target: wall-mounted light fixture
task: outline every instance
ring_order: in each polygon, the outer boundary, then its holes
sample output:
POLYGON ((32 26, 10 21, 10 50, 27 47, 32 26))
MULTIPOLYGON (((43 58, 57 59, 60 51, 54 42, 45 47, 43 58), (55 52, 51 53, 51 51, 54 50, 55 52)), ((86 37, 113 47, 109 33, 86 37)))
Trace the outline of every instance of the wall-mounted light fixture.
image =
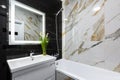
POLYGON ((2 7, 4 9, 8 8, 5 6, 7 5, 0 5, 0 7, 2 7))

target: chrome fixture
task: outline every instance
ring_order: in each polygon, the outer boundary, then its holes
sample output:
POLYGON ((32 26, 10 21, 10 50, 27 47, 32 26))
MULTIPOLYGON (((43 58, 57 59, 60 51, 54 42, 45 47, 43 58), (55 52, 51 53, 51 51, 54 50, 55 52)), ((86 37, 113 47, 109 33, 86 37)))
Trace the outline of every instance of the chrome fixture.
POLYGON ((30 57, 33 61, 34 59, 33 54, 35 53, 31 51, 30 53, 30 57))
POLYGON ((59 8, 61 9, 55 14, 55 19, 56 31, 56 42, 57 50, 58 54, 60 54, 59 47, 58 34, 58 20, 57 22, 58 17, 56 17, 60 14, 59 13, 63 11, 63 8, 59 8))

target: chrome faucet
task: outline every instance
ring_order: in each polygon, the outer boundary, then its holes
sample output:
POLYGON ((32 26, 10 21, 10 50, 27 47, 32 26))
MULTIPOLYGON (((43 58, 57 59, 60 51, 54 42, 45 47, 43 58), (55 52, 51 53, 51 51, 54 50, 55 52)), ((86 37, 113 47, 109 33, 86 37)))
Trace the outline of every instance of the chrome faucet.
POLYGON ((33 56, 34 52, 31 51, 30 53, 30 57, 33 61, 34 60, 33 56))

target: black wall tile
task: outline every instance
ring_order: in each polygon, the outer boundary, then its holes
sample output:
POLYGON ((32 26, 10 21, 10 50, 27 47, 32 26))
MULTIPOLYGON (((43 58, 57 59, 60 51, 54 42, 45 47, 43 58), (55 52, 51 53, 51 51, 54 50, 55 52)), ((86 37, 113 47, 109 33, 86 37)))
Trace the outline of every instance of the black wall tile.
MULTIPOLYGON (((8 18, 7 14, 8 12, 8 8, 4 10, 2 9, 0 9, 0 49, 2 52, 2 53, 6 54, 8 59, 16 58, 25 56, 29 56, 30 51, 34 51, 36 55, 37 54, 41 54, 42 53, 41 46, 42 45, 9 45, 8 42, 8 33, 9 35, 8 27, 9 29, 8 22, 8 18)), ((59 7, 57 8, 54 8, 53 11, 51 11, 53 10, 48 8, 53 8, 53 6, 49 5, 48 6, 44 4, 47 4, 49 4, 44 2, 44 0, 39 1, 39 4, 38 2, 35 2, 39 0, 17 0, 21 2, 22 2, 27 5, 28 5, 37 9, 45 12, 46 14, 46 33, 49 33, 50 42, 49 42, 47 50, 47 53, 51 55, 54 55, 59 52, 57 51, 56 42, 56 33, 55 18, 55 14, 60 8, 62 4, 61 3, 61 2, 56 3, 60 5, 58 5, 59 7), (43 5, 43 3, 43 1, 44 3, 43 5), (40 5, 41 3, 42 5, 40 5)), ((59 44, 60 48, 59 46, 60 49, 58 49, 60 52, 59 56, 57 57, 60 58, 61 58, 62 52, 61 53, 62 49, 61 47, 62 43, 61 36, 62 30, 61 19, 62 21, 61 15, 57 16, 59 17, 58 28, 58 35, 60 39, 57 40, 59 40, 59 44)), ((7 7, 8 5, 8 1, 6 0, 2 0, 3 2, 0 1, 0 3, 2 3, 6 5, 7 7)), ((57 1, 59 0, 55 0, 53 1, 57 1)))

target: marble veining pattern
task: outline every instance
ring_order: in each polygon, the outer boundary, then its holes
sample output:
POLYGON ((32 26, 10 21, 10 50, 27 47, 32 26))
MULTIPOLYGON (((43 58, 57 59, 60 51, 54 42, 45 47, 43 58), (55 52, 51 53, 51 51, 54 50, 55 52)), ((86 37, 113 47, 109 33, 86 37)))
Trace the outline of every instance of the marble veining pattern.
POLYGON ((72 61, 80 62, 94 66, 103 68, 119 72, 120 70, 120 65, 119 67, 120 61, 120 38, 120 0, 115 1, 113 0, 64 0, 63 6, 64 10, 65 20, 65 27, 62 33, 64 43, 63 50, 63 57, 67 59, 74 60, 72 61), (94 9, 97 8, 99 9, 94 9))

